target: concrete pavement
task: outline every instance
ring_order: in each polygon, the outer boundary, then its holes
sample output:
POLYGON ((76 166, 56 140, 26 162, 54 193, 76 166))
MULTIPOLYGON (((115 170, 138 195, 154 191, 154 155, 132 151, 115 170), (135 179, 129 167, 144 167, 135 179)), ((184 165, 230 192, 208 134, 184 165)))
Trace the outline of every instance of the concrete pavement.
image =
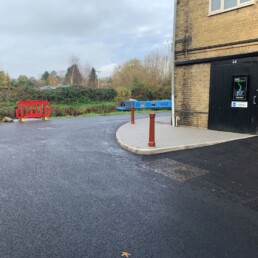
POLYGON ((116 133, 116 139, 120 146, 136 154, 149 155, 181 150, 207 146, 246 138, 253 137, 253 135, 217 131, 204 129, 185 127, 171 127, 171 120, 170 116, 159 116, 155 118, 155 137, 156 147, 148 147, 149 133, 149 118, 140 119, 136 119, 135 124, 128 123, 121 126, 116 133))

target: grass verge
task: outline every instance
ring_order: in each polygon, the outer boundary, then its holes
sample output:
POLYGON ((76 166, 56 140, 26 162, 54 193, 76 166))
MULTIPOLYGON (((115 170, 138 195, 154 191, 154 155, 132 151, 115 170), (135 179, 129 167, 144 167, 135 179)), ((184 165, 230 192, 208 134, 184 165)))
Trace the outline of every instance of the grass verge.
MULTIPOLYGON (((60 104, 51 104, 52 112, 52 118, 70 117, 81 116, 85 117, 115 115, 129 114, 132 112, 128 111, 120 112, 122 111, 116 111, 117 102, 92 102, 90 103, 82 103, 60 104)), ((15 118, 15 103, 9 102, 4 103, 0 103, 0 120, 5 116, 15 118)), ((156 110, 158 111, 150 110, 142 110, 140 111, 136 110, 135 113, 137 114, 141 114, 153 112, 157 113, 164 112, 168 112, 168 110, 156 110)))

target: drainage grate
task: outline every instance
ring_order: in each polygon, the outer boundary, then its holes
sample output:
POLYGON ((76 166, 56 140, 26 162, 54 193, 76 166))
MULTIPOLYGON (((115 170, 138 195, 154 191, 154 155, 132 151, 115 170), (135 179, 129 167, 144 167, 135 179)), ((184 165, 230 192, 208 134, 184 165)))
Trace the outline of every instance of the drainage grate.
POLYGON ((143 166, 145 168, 153 170, 154 172, 162 174, 175 180, 183 182, 187 180, 207 174, 209 172, 206 170, 200 169, 196 167, 186 164, 182 163, 166 158, 162 159, 160 159, 152 161, 145 161, 143 166))

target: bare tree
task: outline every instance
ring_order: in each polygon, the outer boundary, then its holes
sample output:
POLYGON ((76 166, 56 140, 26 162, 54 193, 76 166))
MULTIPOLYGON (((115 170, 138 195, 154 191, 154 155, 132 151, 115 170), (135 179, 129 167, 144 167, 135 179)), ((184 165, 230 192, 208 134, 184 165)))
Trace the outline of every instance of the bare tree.
POLYGON ((172 65, 171 60, 171 44, 168 43, 167 45, 151 52, 144 58, 144 62, 143 64, 145 72, 145 84, 153 88, 162 85, 170 83, 171 75, 171 71, 172 65))
POLYGON ((87 63, 88 64, 83 65, 82 67, 82 64, 79 68, 81 72, 82 78, 82 83, 84 86, 88 86, 89 78, 92 68, 92 66, 91 65, 87 63))
POLYGON ((155 89, 161 87, 170 87, 171 77, 171 72, 172 65, 171 60, 171 44, 167 43, 166 45, 158 49, 154 50, 145 56, 144 60, 134 59, 128 61, 122 65, 116 67, 113 73, 112 78, 112 87, 117 88, 121 87, 130 88, 137 82, 151 88, 155 89))
POLYGON ((113 73, 112 78, 112 87, 117 88, 123 87, 127 88, 131 88, 134 84, 136 80, 137 81, 143 82, 144 72, 143 67, 141 61, 138 59, 133 59, 128 61, 122 65, 116 67, 113 73))
POLYGON ((70 85, 73 85, 74 83, 74 78, 75 68, 78 67, 79 63, 79 59, 76 55, 72 54, 74 55, 71 55, 69 59, 69 63, 71 68, 70 75, 70 85))

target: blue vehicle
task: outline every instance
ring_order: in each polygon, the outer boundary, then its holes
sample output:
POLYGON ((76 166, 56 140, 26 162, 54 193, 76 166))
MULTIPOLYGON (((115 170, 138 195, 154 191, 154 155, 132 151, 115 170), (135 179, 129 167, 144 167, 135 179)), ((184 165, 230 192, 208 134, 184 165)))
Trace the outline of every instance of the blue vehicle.
POLYGON ((159 110, 165 109, 170 110, 171 110, 172 106, 172 101, 170 100, 157 100, 145 101, 129 100, 125 100, 121 102, 120 106, 116 107, 117 111, 130 111, 133 105, 136 110, 150 109, 159 110))

